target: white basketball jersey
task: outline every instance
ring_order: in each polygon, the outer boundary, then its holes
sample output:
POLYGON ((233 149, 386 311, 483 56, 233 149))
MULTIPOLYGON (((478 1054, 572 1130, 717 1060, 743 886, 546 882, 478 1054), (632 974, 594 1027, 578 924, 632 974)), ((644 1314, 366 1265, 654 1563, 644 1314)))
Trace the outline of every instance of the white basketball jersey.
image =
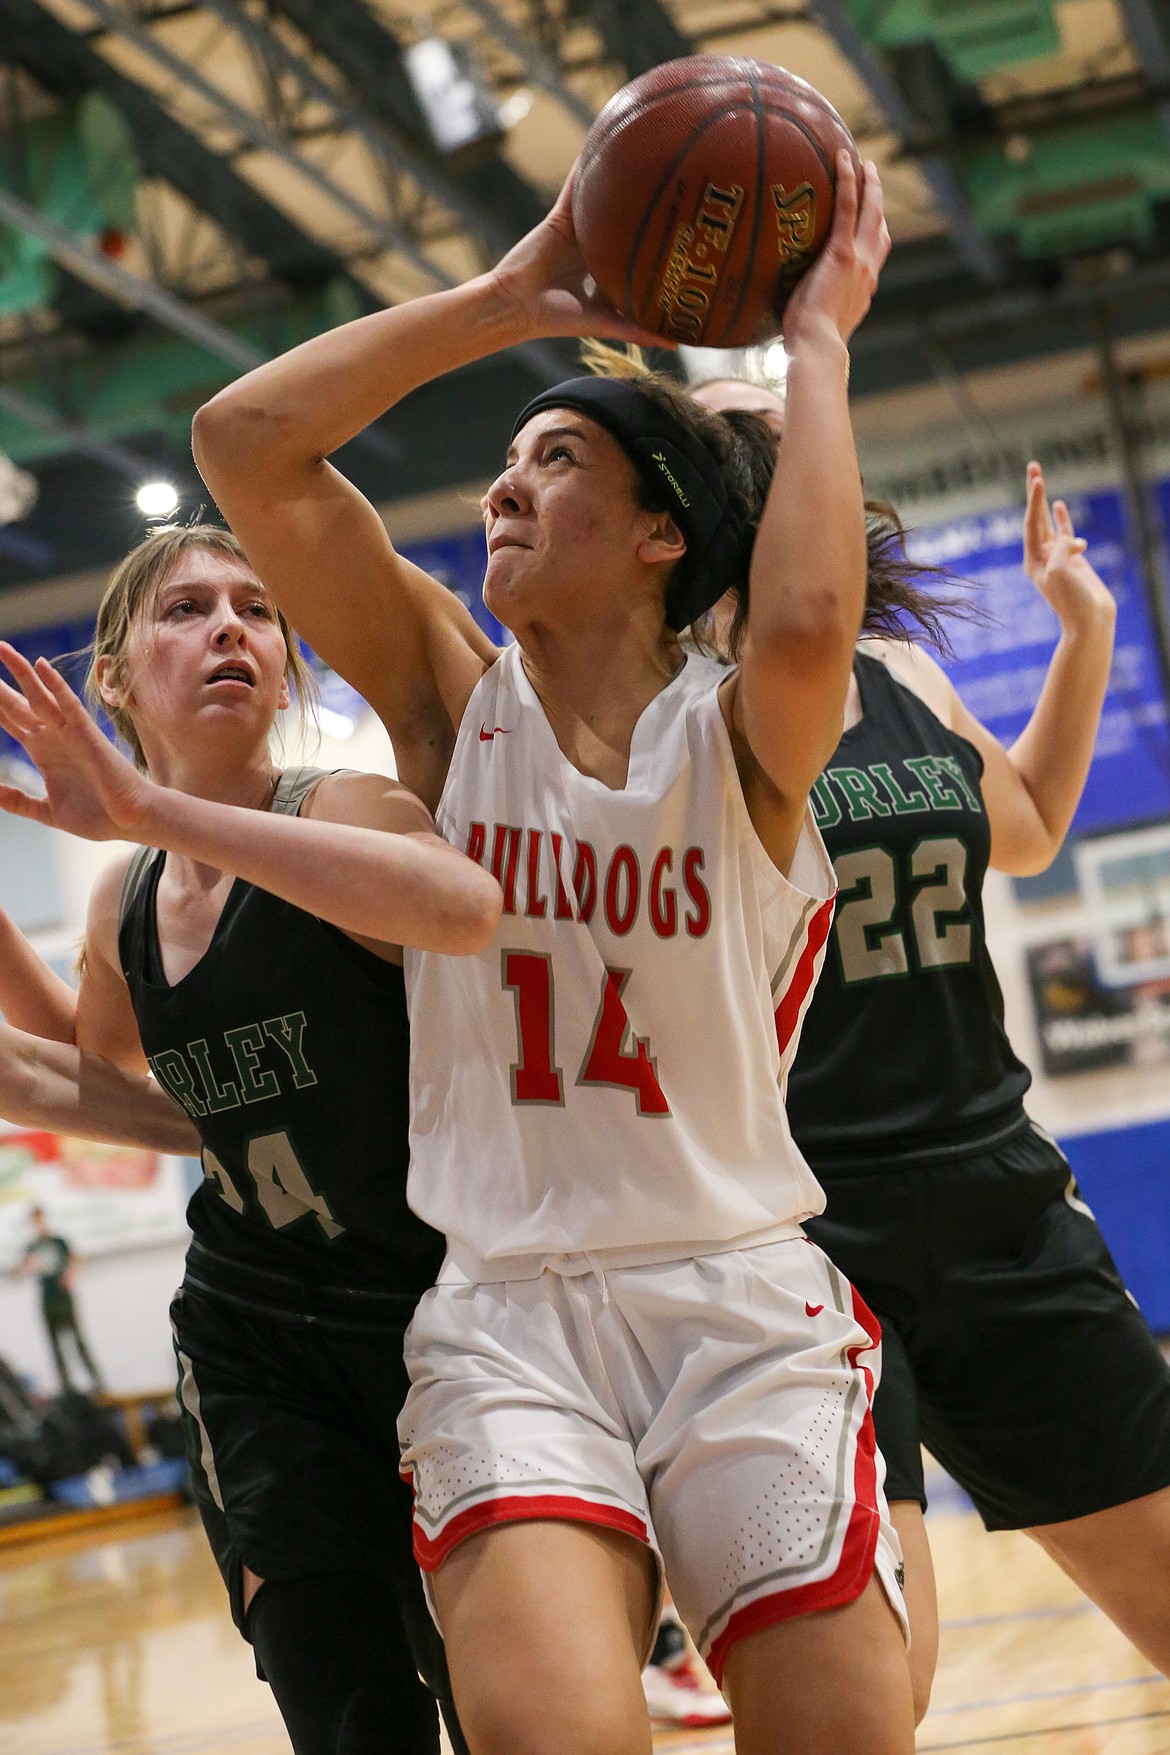
POLYGON ((808 813, 788 879, 773 866, 750 823, 717 691, 725 669, 694 655, 643 712, 634 731, 626 787, 617 791, 575 769, 563 755, 521 663, 519 648, 511 645, 476 686, 461 725, 437 819, 443 835, 495 874, 504 890, 504 916, 491 946, 474 957, 406 951, 406 972, 412 1025, 410 1202, 416 1212, 447 1236, 453 1264, 473 1280, 522 1278, 570 1255, 604 1259, 611 1266, 683 1256, 782 1235, 825 1206, 822 1192, 791 1138, 784 1109, 784 1088, 831 924, 835 879, 820 835, 808 813))

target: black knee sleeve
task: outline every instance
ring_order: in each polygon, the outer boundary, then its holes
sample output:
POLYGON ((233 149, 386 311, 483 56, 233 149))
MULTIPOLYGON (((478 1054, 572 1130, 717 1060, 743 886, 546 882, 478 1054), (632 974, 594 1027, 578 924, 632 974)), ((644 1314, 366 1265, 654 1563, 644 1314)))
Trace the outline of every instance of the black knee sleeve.
POLYGON ((248 1610, 246 1629, 256 1654, 258 1667, 272 1688, 296 1755, 439 1755, 438 1713, 435 1699, 420 1680, 391 1583, 370 1574, 347 1572, 263 1583, 248 1610))

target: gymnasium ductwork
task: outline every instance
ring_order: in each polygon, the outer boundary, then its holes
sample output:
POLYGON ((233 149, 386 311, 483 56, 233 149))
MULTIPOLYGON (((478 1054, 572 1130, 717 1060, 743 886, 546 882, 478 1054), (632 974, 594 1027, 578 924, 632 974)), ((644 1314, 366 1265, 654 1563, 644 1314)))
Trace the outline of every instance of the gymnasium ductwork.
POLYGON ((1170 140, 1159 117, 1153 112, 1038 134, 1010 136, 1002 146, 978 152, 967 161, 963 178, 977 222, 989 236, 1011 236, 1023 257, 1052 258, 1100 250, 1118 244, 1147 245, 1156 237, 1156 202, 1170 199, 1170 140))
POLYGON ((849 9, 862 34, 878 48, 889 49, 930 42, 960 80, 975 81, 1010 66, 1054 54, 1061 44, 1057 21, 1051 0, 848 0, 849 9))
MULTIPOLYGON (((0 140, 0 185, 115 261, 124 254, 137 227, 138 163, 130 128, 113 104, 100 93, 92 92, 56 112, 30 121, 21 131, 10 130, 0 140)), ((54 301, 60 287, 60 274, 43 240, 26 232, 6 229, 0 232, 0 317, 29 312, 54 301)))

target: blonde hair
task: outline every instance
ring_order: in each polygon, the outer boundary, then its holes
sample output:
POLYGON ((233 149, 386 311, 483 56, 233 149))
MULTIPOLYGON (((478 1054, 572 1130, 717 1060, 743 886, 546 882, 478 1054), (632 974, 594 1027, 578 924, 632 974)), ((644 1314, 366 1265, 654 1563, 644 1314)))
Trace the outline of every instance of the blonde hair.
MULTIPOLYGON (((132 630, 147 612, 182 558, 193 550, 219 555, 253 570, 240 544, 231 531, 212 525, 193 524, 186 526, 163 526, 152 531, 123 559, 111 576, 98 609, 90 663, 83 691, 88 703, 106 714, 140 770, 146 771, 146 759, 131 716, 123 700, 129 691, 127 656, 132 630), (98 683, 98 665, 102 658, 109 660, 108 680, 119 697, 113 704, 103 698, 98 683)), ((300 651, 295 633, 281 611, 275 614, 286 648, 285 676, 302 719, 315 708, 318 691, 314 677, 300 651)))
POLYGON ((655 377, 654 369, 650 366, 641 347, 631 342, 618 346, 592 338, 585 338, 580 345, 579 356, 587 370, 598 376, 634 382, 655 377))

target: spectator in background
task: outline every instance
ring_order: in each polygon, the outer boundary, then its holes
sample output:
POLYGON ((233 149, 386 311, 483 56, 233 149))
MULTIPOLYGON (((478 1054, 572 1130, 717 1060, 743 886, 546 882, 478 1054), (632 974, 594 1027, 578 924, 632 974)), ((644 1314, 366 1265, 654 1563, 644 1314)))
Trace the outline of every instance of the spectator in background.
POLYGON ((100 1376, 78 1325, 72 1289, 75 1258, 67 1240, 50 1232, 44 1209, 35 1205, 29 1215, 37 1233, 26 1247, 17 1271, 23 1278, 33 1274, 39 1279, 43 1314, 62 1390, 67 1393, 73 1389, 62 1346, 63 1337, 71 1334, 78 1357, 90 1376, 92 1390, 102 1390, 100 1376))

